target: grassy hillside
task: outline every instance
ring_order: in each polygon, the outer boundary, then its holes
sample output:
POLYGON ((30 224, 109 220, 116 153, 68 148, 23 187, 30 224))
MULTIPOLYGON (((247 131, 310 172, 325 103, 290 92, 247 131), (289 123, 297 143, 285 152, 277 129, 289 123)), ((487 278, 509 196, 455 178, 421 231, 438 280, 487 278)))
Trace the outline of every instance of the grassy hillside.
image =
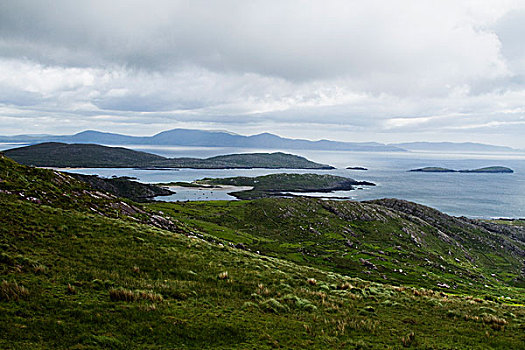
POLYGON ((281 173, 279 174, 273 174, 255 177, 243 177, 217 178, 213 179, 207 178, 195 182, 196 184, 211 185, 222 185, 245 186, 253 187, 253 189, 244 191, 232 192, 231 195, 241 199, 255 199, 285 194, 287 192, 329 192, 337 190, 352 190, 354 185, 375 185, 368 182, 360 182, 350 178, 324 174, 325 175, 311 174, 293 174, 281 173))
POLYGON ((110 147, 93 144, 68 144, 53 142, 16 148, 4 151, 4 154, 22 164, 35 166, 50 167, 121 167, 186 168, 220 169, 227 168, 279 168, 302 169, 334 169, 330 166, 313 162, 303 157, 279 152, 271 153, 236 154, 219 156, 204 159, 194 158, 168 158, 144 152, 140 152, 120 147, 110 147))
MULTIPOLYGON (((331 271, 325 266, 321 269, 232 247, 222 235, 229 233, 234 237, 248 234, 240 230, 225 231, 228 226, 188 220, 188 212, 199 208, 170 206, 166 204, 143 206, 91 189, 85 184, 58 172, 20 166, 0 156, 0 327, 0 348, 37 348, 116 349, 139 348, 247 349, 292 348, 333 349, 348 348, 485 348, 518 349, 524 345, 525 309, 519 304, 521 289, 515 288, 511 299, 483 298, 484 292, 474 296, 445 293, 427 289, 371 282, 331 271), (160 205, 164 211, 154 211, 160 205)), ((311 212, 299 213, 301 201, 271 199, 244 203, 265 209, 290 207, 290 212, 281 215, 306 220, 311 212)), ((227 224, 233 221, 224 203, 211 203, 217 206, 214 215, 222 211, 227 224)), ((317 210, 315 202, 301 202, 317 210)), ((507 287, 502 287, 500 295, 507 295, 507 287)))
POLYGON ((313 266, 374 281, 431 288, 455 292, 476 291, 492 295, 512 295, 515 287, 525 287, 525 240, 508 232, 498 232, 493 228, 487 228, 473 221, 454 218, 427 207, 400 200, 383 200, 364 203, 345 201, 329 201, 306 198, 283 199, 274 198, 247 202, 243 201, 172 203, 156 203, 153 207, 211 234, 241 245, 253 251, 293 261, 299 264, 313 266))

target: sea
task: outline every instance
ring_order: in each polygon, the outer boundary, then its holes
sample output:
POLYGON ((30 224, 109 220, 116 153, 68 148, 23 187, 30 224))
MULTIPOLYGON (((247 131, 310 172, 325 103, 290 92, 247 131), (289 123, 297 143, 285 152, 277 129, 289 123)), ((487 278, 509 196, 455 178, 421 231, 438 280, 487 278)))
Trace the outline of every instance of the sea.
MULTIPOLYGON (((181 181, 185 182, 206 178, 242 176, 257 176, 275 173, 307 173, 330 174, 352 178, 356 180, 373 182, 377 186, 359 186, 353 191, 337 191, 329 194, 323 193, 301 193, 309 196, 342 198, 359 201, 387 198, 399 198, 429 206, 451 215, 475 218, 525 218, 525 153, 447 153, 425 152, 358 152, 344 151, 290 150, 277 150, 302 156, 316 162, 331 165, 337 168, 332 170, 260 169, 185 169, 153 170, 109 168, 58 169, 67 172, 98 175, 103 177, 128 176, 145 183, 161 183, 181 181), (472 169, 489 166, 504 166, 515 170, 512 174, 499 173, 495 174, 465 173, 431 173, 409 172, 410 169, 433 166, 455 169, 472 169), (346 167, 364 167, 369 170, 351 170, 346 167)), ((196 157, 201 158, 234 153, 276 152, 276 149, 249 149, 221 147, 168 147, 136 145, 124 147, 171 157, 196 157)), ((169 196, 157 197, 156 200, 171 201, 218 200, 236 200, 228 194, 231 190, 175 188, 176 194, 169 196)), ((0 144, 0 150, 20 146, 11 144, 0 144)))

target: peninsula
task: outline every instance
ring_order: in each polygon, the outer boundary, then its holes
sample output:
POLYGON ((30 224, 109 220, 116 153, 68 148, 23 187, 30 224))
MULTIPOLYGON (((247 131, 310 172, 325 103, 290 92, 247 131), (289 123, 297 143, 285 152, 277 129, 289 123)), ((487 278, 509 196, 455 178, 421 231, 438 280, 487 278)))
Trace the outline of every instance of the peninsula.
POLYGON ((254 199, 259 198, 290 195, 288 192, 330 192, 340 190, 353 190, 355 185, 375 186, 372 182, 359 181, 349 178, 331 175, 305 174, 291 174, 281 173, 255 177, 208 178, 203 179, 195 182, 196 184, 220 186, 221 185, 246 186, 252 187, 251 190, 240 191, 229 194, 239 199, 254 199))
POLYGON ((68 167, 91 168, 136 168, 153 169, 182 168, 211 169, 243 169, 251 168, 288 169, 313 169, 322 170, 335 169, 329 165, 316 163, 299 156, 280 152, 270 153, 253 153, 222 155, 203 159, 197 158, 168 158, 146 152, 142 152, 120 147, 111 147, 94 144, 69 144, 54 142, 49 142, 6 150, 3 153, 21 164, 42 167, 54 167, 63 168, 68 167))

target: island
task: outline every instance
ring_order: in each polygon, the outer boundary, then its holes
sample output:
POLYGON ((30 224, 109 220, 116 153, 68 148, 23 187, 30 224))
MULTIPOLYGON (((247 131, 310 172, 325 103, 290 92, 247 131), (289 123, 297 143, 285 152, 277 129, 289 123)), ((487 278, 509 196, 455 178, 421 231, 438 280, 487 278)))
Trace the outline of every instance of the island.
POLYGON ((492 167, 487 167, 476 169, 459 170, 458 172, 463 173, 511 173, 515 172, 511 169, 507 167, 499 166, 490 166, 492 167))
POLYGON ((278 196, 293 196, 288 192, 330 192, 340 190, 353 190, 355 185, 376 186, 372 182, 359 181, 349 178, 332 175, 304 174, 298 174, 281 173, 255 177, 206 178, 196 181, 193 184, 213 186, 239 186, 250 187, 252 189, 228 193, 239 199, 253 199, 278 196))
POLYGON ((42 167, 49 167, 64 168, 68 167, 85 168, 133 168, 162 170, 176 168, 214 169, 242 169, 257 168, 280 169, 306 169, 327 170, 335 168, 329 165, 316 163, 300 156, 280 152, 270 153, 254 153, 221 155, 203 159, 186 157, 180 158, 169 158, 150 153, 137 151, 121 147, 111 147, 94 144, 68 144, 56 142, 50 142, 10 149, 2 153, 21 164, 42 167))
POLYGON ((349 166, 350 167, 346 167, 346 169, 351 170, 358 170, 367 171, 368 169, 364 167, 358 167, 360 166, 355 167, 349 166))
POLYGON ((439 167, 427 167, 409 170, 409 172, 422 172, 445 173, 513 173, 514 171, 508 167, 498 166, 493 166, 489 167, 486 167, 475 169, 457 170, 439 167))
POLYGON ((458 172, 455 170, 446 168, 438 167, 423 167, 425 168, 421 168, 409 170, 411 172, 436 172, 443 173, 458 172))

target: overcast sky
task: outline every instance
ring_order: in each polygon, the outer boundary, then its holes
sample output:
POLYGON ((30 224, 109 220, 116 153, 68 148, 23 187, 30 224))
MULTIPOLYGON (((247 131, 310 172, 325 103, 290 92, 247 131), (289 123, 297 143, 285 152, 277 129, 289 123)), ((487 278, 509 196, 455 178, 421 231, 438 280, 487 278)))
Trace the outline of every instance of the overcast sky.
POLYGON ((369 1, 268 1, 206 1, 62 0, 48 1, 2 0, 0 4, 0 134, 43 133, 66 134, 91 129, 146 136, 175 127, 227 130, 244 134, 271 132, 288 137, 353 141, 473 141, 525 148, 525 1, 445 1, 369 1))

